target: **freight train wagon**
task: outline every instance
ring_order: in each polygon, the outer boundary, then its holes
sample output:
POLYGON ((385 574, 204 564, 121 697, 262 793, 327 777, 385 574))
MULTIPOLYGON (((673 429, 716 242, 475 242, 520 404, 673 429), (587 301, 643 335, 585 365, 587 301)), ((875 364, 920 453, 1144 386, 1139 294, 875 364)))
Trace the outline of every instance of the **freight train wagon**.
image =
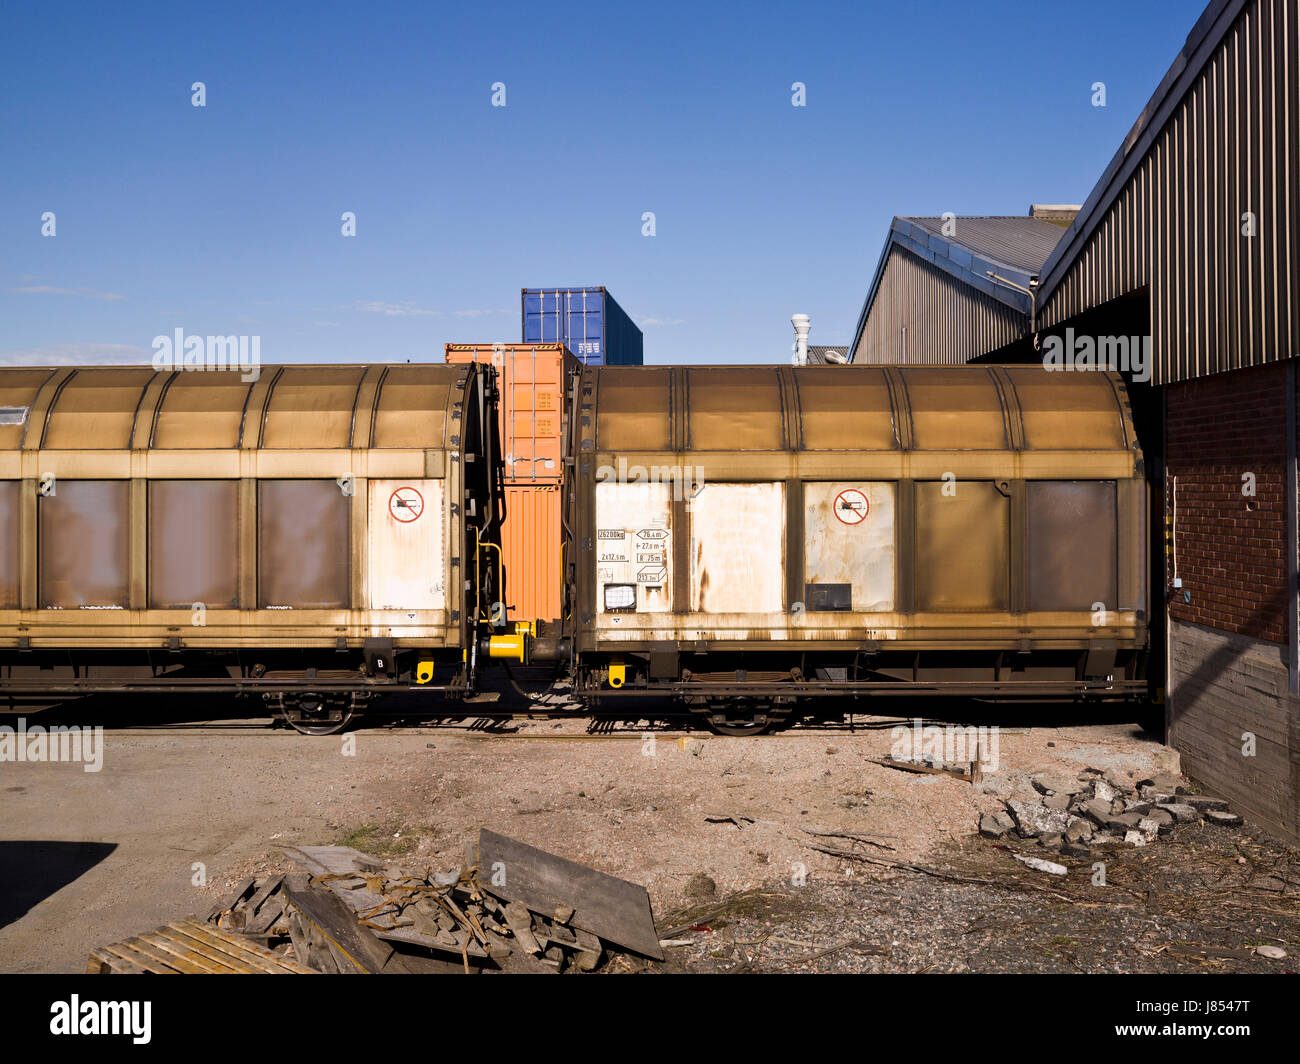
POLYGON ((821 697, 898 693, 1006 699, 1125 699, 1145 696, 1148 647, 1146 496, 1143 463, 1122 378, 1106 373, 1056 374, 1035 366, 905 367, 585 367, 572 400, 568 509, 567 632, 576 692, 601 707, 628 709, 632 699, 668 695, 683 700, 721 732, 755 732, 821 697))
POLYGON ((97 692, 242 692, 261 696, 300 730, 329 731, 374 695, 406 686, 459 695, 475 686, 480 618, 499 597, 501 565, 496 523, 501 498, 494 376, 475 365, 333 365, 264 367, 253 381, 236 372, 155 371, 148 367, 0 370, 0 695, 13 705, 97 692))

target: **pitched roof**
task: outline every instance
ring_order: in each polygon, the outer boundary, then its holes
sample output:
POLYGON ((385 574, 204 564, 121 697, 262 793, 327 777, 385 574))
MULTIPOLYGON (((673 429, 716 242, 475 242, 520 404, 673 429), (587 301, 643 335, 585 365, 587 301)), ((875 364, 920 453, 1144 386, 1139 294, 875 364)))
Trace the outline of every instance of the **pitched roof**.
POLYGON ((912 253, 951 275, 956 281, 971 286, 1029 317, 1030 297, 1027 290, 1066 231, 1057 224, 1027 216, 998 216, 942 217, 895 217, 854 332, 854 347, 860 339, 890 255, 896 247, 912 253))

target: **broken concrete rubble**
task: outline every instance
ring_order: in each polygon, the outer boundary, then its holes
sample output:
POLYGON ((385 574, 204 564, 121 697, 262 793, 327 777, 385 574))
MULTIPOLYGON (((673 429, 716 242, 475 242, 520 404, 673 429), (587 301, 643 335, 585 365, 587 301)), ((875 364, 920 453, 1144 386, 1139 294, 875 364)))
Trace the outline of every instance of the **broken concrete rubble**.
POLYGON ((1032 837, 1048 832, 1064 832, 1068 822, 1067 811, 1048 809, 1040 803, 1011 799, 1006 802, 1006 808, 1015 821, 1018 832, 1022 837, 1032 837))
POLYGON ((1080 774, 1077 791, 1070 796, 1055 788, 1060 781, 1041 776, 1032 778, 1038 800, 1014 798, 1005 801, 1010 817, 1000 813, 981 815, 979 829, 982 836, 1001 840, 1014 826, 1017 835, 1074 857, 1088 857, 1093 847, 1122 841, 1130 845, 1143 846, 1174 831, 1177 825, 1201 822, 1222 827, 1240 827, 1243 818, 1228 811, 1226 801, 1208 796, 1188 795, 1179 778, 1162 773, 1139 783, 1145 794, 1135 798, 1130 784, 1127 798, 1120 789, 1127 781, 1117 772, 1104 774, 1091 769, 1080 774), (1157 803, 1155 799, 1178 791, 1178 800, 1157 803))

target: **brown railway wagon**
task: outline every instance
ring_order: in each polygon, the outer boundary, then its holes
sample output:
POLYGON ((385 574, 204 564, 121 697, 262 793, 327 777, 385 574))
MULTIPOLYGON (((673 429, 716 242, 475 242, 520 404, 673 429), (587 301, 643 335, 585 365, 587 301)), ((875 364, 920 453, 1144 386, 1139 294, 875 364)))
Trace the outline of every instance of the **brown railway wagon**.
POLYGON ((574 400, 572 453, 577 467, 570 496, 572 636, 578 691, 598 700, 671 692, 732 731, 761 728, 807 698, 833 694, 942 693, 981 697, 1131 698, 1146 694, 1147 627, 1146 486, 1124 382, 1112 373, 1054 373, 1026 366, 929 367, 589 367, 582 371, 574 400))
POLYGON ((262 693, 297 723, 328 728, 376 691, 406 684, 451 693, 473 687, 480 600, 493 602, 501 568, 494 523, 500 499, 493 379, 477 366, 413 365, 264 366, 253 381, 233 370, 201 372, 133 367, 0 370, 0 695, 10 700, 107 691, 249 691, 262 693))

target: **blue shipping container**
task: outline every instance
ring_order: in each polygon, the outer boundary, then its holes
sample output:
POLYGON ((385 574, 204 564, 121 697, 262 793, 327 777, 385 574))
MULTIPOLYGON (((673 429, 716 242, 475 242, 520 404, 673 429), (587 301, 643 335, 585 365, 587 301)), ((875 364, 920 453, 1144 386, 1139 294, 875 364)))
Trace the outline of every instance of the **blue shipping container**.
POLYGON ((564 343, 581 362, 590 365, 643 365, 643 334, 604 287, 576 287, 572 288, 526 288, 522 290, 522 342, 527 343, 564 343))

